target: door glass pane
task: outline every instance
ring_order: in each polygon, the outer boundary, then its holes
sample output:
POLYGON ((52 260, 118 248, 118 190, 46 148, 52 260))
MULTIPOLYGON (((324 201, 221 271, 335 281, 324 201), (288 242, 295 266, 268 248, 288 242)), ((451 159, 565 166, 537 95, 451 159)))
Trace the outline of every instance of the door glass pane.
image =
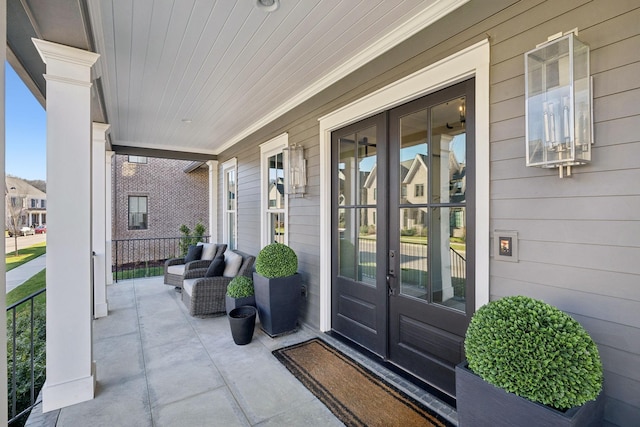
POLYGON ((427 184, 428 166, 428 148, 427 143, 428 121, 428 110, 424 109, 405 116, 400 119, 400 163, 399 171, 400 175, 400 190, 395 194, 399 195, 401 204, 411 203, 412 204, 421 203, 423 204, 428 202, 427 184))
POLYGON ((377 158, 376 128, 372 127, 357 133, 356 136, 358 143, 358 173, 360 194, 358 196, 358 204, 365 205, 375 204, 375 197, 377 182, 375 169, 377 158))
POLYGON ((431 250, 432 284, 432 302, 462 311, 465 311, 466 259, 466 243, 465 239, 466 225, 466 209, 462 207, 443 207, 432 209, 430 241, 431 250))
POLYGON ((338 174, 339 180, 338 205, 342 206, 346 205, 351 206, 355 204, 355 194, 357 170, 355 158, 356 154, 355 134, 352 134, 339 139, 339 151, 338 174))
POLYGON ((465 173, 466 169, 465 98, 461 97, 438 105, 432 108, 432 135, 431 139, 432 159, 432 170, 430 175, 432 180, 433 203, 456 203, 465 201, 466 181, 465 173))
POLYGON ((403 295, 426 300, 428 295, 428 247, 427 236, 428 212, 427 208, 406 208, 400 209, 400 291, 403 295))
POLYGON ((339 209, 339 254, 338 258, 339 266, 339 275, 375 286, 376 272, 376 239, 375 228, 372 228, 365 224, 368 215, 373 215, 375 209, 346 208, 348 209, 339 209))

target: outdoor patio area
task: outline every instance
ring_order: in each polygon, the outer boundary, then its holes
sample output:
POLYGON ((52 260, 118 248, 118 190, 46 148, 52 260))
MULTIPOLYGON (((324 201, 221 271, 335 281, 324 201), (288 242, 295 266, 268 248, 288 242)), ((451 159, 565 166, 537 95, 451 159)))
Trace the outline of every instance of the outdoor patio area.
MULTIPOLYGON (((318 400, 271 354, 272 350, 315 337, 319 334, 305 327, 295 333, 273 339, 260 330, 258 324, 252 342, 245 346, 234 345, 226 316, 202 319, 191 317, 173 287, 163 285, 161 277, 147 279, 135 279, 108 286, 109 316, 94 321, 94 356, 97 366, 96 398, 43 416, 35 409, 28 425, 86 426, 253 426, 257 425, 318 426, 342 425, 328 409, 318 400)), ((456 415, 453 409, 395 374, 374 363, 331 337, 322 335, 324 339, 366 366, 379 373, 399 388, 456 424, 456 415)))

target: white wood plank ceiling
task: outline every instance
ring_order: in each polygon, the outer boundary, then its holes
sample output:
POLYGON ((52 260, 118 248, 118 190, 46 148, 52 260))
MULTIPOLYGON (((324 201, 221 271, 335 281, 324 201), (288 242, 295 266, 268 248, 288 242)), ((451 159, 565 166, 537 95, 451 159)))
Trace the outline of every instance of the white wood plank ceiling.
POLYGON ((209 154, 215 155, 339 79, 467 1, 461 0, 280 0, 280 7, 270 14, 256 6, 256 0, 90 0, 88 5, 97 50, 101 55, 95 71, 102 84, 112 143, 116 145, 209 154))

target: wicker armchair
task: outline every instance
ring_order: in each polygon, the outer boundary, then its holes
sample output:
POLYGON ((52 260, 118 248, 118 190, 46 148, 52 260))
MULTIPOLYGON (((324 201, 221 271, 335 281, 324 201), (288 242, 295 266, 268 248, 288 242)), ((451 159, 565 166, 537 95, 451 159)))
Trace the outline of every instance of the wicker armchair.
MULTIPOLYGON (((192 261, 186 264, 185 263, 185 257, 173 258, 165 261, 164 268, 164 283, 167 285, 173 286, 177 288, 182 288, 185 273, 191 270, 204 268, 206 270, 209 266, 212 260, 212 259, 203 259, 192 261)), ((216 249, 214 257, 223 254, 227 248, 227 244, 216 244, 216 249)))
MULTIPOLYGON (((226 313, 225 304, 225 298, 227 287, 233 277, 222 276, 208 277, 203 277, 206 272, 207 268, 198 268, 185 272, 182 296, 182 300, 189 311, 190 315, 200 317, 205 316, 222 315, 226 313)), ((236 275, 243 275, 251 278, 253 272, 254 256, 235 250, 233 251, 242 257, 242 262, 236 275)))

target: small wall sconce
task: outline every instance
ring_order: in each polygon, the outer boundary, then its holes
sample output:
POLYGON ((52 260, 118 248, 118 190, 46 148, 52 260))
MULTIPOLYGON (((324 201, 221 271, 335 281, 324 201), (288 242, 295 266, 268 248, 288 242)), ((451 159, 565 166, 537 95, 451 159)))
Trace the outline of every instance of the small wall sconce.
POLYGON ((589 46, 577 39, 577 29, 565 34, 559 33, 525 54, 525 72, 526 86, 525 90, 526 138, 526 166, 549 168, 559 167, 559 176, 564 178, 564 167, 568 168, 565 175, 570 176, 572 166, 586 164, 591 161, 591 148, 593 133, 591 82, 589 60, 589 46))
POLYGON ((304 146, 297 144, 293 144, 283 150, 284 154, 285 180, 285 193, 291 196, 298 197, 303 197, 306 190, 306 161, 304 158, 304 146))

